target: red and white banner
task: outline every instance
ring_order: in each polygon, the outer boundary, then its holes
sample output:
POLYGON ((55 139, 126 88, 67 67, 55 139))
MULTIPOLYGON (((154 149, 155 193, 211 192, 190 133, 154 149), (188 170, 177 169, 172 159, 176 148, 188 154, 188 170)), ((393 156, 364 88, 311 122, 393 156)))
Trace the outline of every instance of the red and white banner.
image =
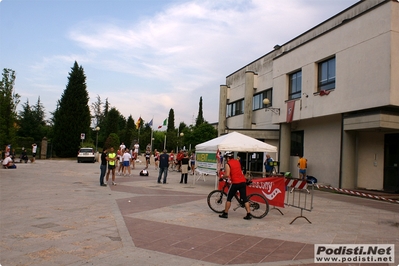
POLYGON ((295 101, 290 101, 288 102, 287 103, 287 111, 286 122, 288 123, 292 122, 293 118, 295 105, 295 101))
MULTIPOLYGON (((284 208, 285 194, 285 178, 279 177, 276 178, 270 177, 269 178, 253 179, 251 184, 247 187, 247 195, 254 193, 258 193, 264 196, 268 201, 269 205, 280 207, 284 208)), ((222 189, 224 184, 224 180, 223 182, 219 182, 219 189, 222 189)))
POLYGON ((261 194, 267 198, 269 205, 280 207, 284 207, 285 195, 285 178, 279 177, 276 178, 270 177, 268 178, 256 179, 252 180, 252 184, 247 187, 247 195, 253 193, 257 193, 261 194))

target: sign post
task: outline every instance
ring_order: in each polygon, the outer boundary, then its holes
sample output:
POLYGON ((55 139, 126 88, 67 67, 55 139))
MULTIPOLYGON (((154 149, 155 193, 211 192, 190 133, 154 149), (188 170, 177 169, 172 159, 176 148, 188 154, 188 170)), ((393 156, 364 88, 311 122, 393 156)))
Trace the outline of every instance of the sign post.
POLYGON ((83 148, 83 141, 85 138, 85 133, 81 133, 82 146, 83 148))

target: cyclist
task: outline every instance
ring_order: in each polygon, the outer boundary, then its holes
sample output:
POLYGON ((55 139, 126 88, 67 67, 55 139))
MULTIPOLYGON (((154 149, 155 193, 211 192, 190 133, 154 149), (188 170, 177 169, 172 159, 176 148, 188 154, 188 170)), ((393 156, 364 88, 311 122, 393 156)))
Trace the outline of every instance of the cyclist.
POLYGON ((252 217, 250 211, 250 206, 247 200, 246 191, 246 179, 242 171, 240 162, 238 160, 234 160, 234 155, 232 151, 227 151, 224 156, 227 161, 225 167, 224 177, 230 177, 231 182, 232 184, 229 189, 225 206, 225 209, 223 213, 218 216, 221 218, 228 218, 228 212, 230 208, 232 199, 238 190, 240 193, 240 201, 245 204, 245 208, 248 214, 242 219, 250 220, 252 217))

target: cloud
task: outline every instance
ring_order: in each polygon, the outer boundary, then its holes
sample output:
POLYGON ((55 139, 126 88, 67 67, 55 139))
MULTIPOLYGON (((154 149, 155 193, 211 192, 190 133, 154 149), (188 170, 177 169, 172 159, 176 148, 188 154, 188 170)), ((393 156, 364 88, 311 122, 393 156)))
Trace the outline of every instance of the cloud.
MULTIPOLYGON (((204 114, 206 121, 217 122, 218 111, 219 85, 224 83, 226 76, 272 50, 275 44, 282 44, 286 42, 327 18, 318 1, 290 0, 279 1, 265 0, 253 0, 197 1, 193 0, 170 5, 164 10, 147 17, 143 17, 136 21, 98 21, 92 20, 80 21, 71 28, 67 36, 75 46, 80 47, 80 53, 50 57, 34 67, 39 69, 56 61, 67 63, 69 68, 75 60, 94 75, 87 77, 98 86, 89 89, 92 102, 99 93, 102 99, 108 98, 126 117, 130 114, 134 116, 145 113, 149 116, 159 116, 161 120, 168 115, 170 108, 187 123, 191 123, 193 114, 197 115, 200 95, 204 97, 204 114), (108 76, 95 74, 96 70, 102 73, 108 72, 108 76)), ((322 1, 323 4, 335 1, 322 1)))

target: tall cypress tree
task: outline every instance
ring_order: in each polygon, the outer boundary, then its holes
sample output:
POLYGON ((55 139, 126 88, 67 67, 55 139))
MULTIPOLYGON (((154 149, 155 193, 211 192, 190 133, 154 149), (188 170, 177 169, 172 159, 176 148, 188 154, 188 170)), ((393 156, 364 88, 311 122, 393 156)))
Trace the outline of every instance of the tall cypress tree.
POLYGON ((202 96, 200 97, 199 108, 198 115, 196 121, 196 126, 198 126, 204 123, 205 121, 203 116, 202 101, 202 96))
POLYGON ((61 97, 58 108, 54 113, 54 150, 59 157, 71 157, 76 156, 78 150, 81 142, 80 136, 82 132, 86 135, 86 139, 90 138, 91 133, 90 124, 91 121, 90 110, 88 103, 89 97, 86 85, 86 77, 83 68, 75 61, 68 78, 68 83, 61 97))

